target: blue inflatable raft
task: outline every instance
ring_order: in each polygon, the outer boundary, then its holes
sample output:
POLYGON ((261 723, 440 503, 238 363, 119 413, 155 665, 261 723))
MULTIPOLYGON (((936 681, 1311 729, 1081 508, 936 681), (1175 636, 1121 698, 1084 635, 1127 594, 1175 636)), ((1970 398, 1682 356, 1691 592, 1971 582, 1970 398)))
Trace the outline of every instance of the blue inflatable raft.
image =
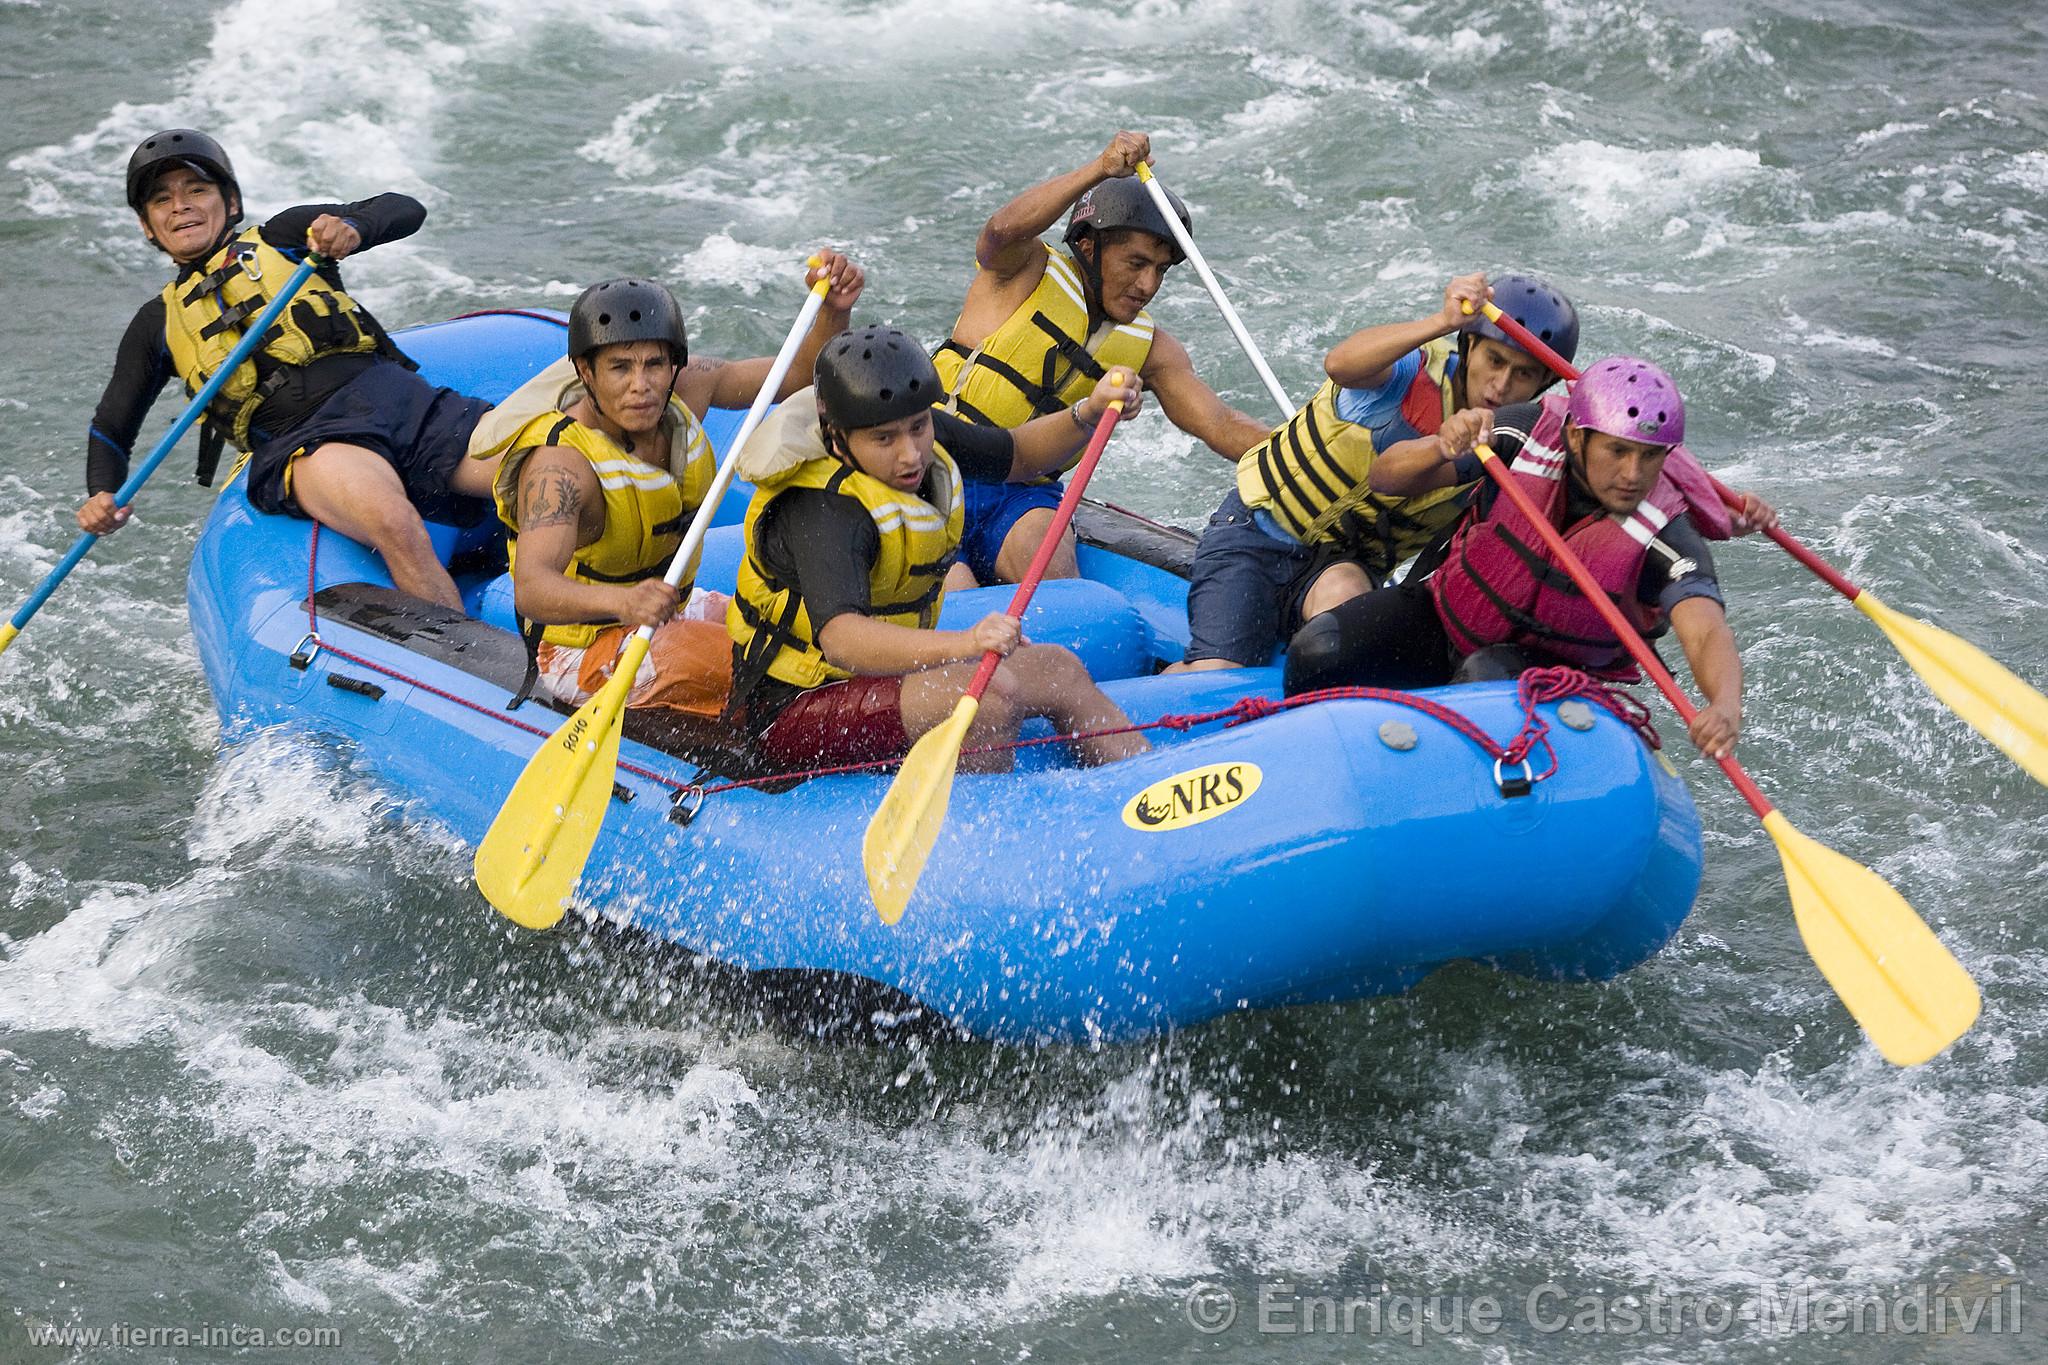
MULTIPOLYGON (((1702 839, 1688 791, 1632 727, 1607 710, 1575 701, 1539 704, 1556 770, 1527 788, 1452 723, 1390 700, 1347 699, 1153 730, 1151 754, 1103 769, 1072 768, 1060 743, 1023 749, 1013 774, 960 777, 919 891, 899 925, 882 925, 867 897, 859 844, 890 775, 865 773, 704 792, 745 767, 722 737, 631 712, 616 791, 578 896, 589 913, 822 1000, 933 1014, 974 1036, 1010 1040, 1104 1040, 1191 1025, 1230 1011, 1347 1000, 1405 990, 1446 962, 1468 958, 1549 980, 1611 977, 1659 950, 1686 915, 1699 885, 1702 839)), ((493 527, 432 527, 474 613, 467 619, 396 592, 374 554, 308 522, 256 513, 236 481, 219 497, 190 566, 190 619, 227 736, 284 724, 344 740, 351 756, 475 843, 539 743, 563 718, 542 701, 504 710, 525 668, 493 527)), ((1135 721, 1223 712, 1246 698, 1278 698, 1277 668, 1153 676, 1185 641, 1186 534, 1092 505, 1081 519, 1083 580, 1046 583, 1026 622, 1030 637, 1072 646, 1135 721)), ((400 341, 432 380, 495 400, 562 353, 562 324, 539 314, 486 314, 407 331, 400 341)), ((1524 710, 1511 683, 1427 693, 1503 745, 1524 726, 1524 710)), ((699 582, 731 589, 743 489, 721 507, 699 582)), ((947 622, 962 625, 1007 604, 1007 587, 949 597, 947 622)), ((738 415, 714 414, 714 437, 728 438, 738 415)))

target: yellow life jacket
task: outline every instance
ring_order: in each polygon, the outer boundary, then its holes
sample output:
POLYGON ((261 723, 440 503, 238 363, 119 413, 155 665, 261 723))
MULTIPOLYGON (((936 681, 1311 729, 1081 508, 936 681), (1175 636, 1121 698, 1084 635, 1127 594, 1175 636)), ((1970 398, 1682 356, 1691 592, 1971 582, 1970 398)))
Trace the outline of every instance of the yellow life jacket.
MULTIPOLYGON (((516 569, 519 474, 535 449, 552 446, 575 450, 590 463, 603 494, 604 528, 597 540, 574 551, 565 573, 576 582, 599 584, 631 583, 664 574, 693 513, 700 507, 716 474, 716 458, 706 434, 685 405, 672 395, 662 424, 669 434, 669 466, 660 468, 624 450, 606 434, 553 409, 543 410, 507 435, 504 422, 494 427, 500 443, 481 455, 505 452, 492 489, 498 515, 508 529, 508 551, 516 569)), ((528 635, 562 647, 586 648, 610 622, 554 623, 536 632, 529 623, 528 635)), ((508 399, 505 408, 531 405, 530 389, 574 400, 574 390, 563 392, 553 366, 508 399)), ((682 582, 685 592, 697 569, 695 561, 688 566, 682 582)))
MULTIPOLYGON (((943 448, 938 448, 925 487, 933 492, 932 500, 893 487, 827 454, 814 417, 809 424, 817 455, 758 483, 744 521, 746 552, 738 571, 737 592, 727 610, 727 627, 736 645, 733 698, 737 704, 763 675, 806 690, 853 675, 826 661, 796 586, 778 581, 759 555, 760 520, 777 496, 794 489, 818 489, 855 499, 870 516, 878 533, 879 551, 869 571, 870 617, 906 627, 928 629, 936 624, 942 601, 944 576, 953 561, 963 528, 963 484, 958 468, 943 448)), ((801 393, 788 402, 815 401, 801 393)))
MULTIPOLYGON (((1327 380, 1309 403, 1238 460, 1237 488, 1248 509, 1265 510, 1279 525, 1304 544, 1334 544, 1364 565, 1375 582, 1383 581, 1397 565, 1428 547, 1463 510, 1458 486, 1446 487, 1405 499, 1372 493, 1367 480, 1378 451, 1371 430, 1340 418, 1336 409, 1339 385, 1327 380)), ((1452 340, 1439 338, 1422 347, 1423 365, 1403 406, 1403 415, 1421 434, 1433 434, 1453 411, 1452 387, 1446 369, 1455 352, 1452 340)))
POLYGON ((1141 312, 1131 324, 1103 320, 1092 332, 1082 272, 1071 258, 1042 243, 1047 256, 1043 275, 1031 295, 976 348, 948 339, 934 354, 934 363, 947 394, 942 407, 978 424, 1012 428, 1080 401, 1111 367, 1140 371, 1151 349, 1154 325, 1149 313, 1141 312))
MULTIPOLYGON (((265 308, 297 268, 297 263, 263 241, 256 227, 238 233, 203 263, 198 274, 167 284, 162 292, 166 318, 166 339, 170 357, 189 394, 196 394, 223 364, 242 338, 246 323, 265 308)), ((328 356, 379 352, 402 359, 373 318, 342 289, 317 271, 305 282, 256 352, 235 371, 209 407, 209 420, 241 450, 250 449, 250 421, 261 405, 289 379, 291 370, 328 356)))

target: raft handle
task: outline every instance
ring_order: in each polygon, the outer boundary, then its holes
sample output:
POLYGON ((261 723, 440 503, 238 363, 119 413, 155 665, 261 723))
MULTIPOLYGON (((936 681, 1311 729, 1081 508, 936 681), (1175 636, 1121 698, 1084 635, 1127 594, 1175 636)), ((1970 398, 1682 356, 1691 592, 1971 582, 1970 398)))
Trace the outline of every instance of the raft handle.
POLYGON ((308 633, 297 645, 288 657, 288 662, 294 670, 303 671, 308 669, 321 648, 321 643, 315 634, 308 633))
POLYGON ((325 680, 329 686, 358 695, 366 697, 373 701, 380 701, 385 695, 385 689, 380 685, 370 681, 329 672, 325 680))
POLYGON ((1525 757, 1519 765, 1521 770, 1518 776, 1504 775, 1503 769, 1504 759, 1496 759, 1493 768, 1493 779, 1503 798, 1510 799, 1530 795, 1535 782, 1532 767, 1525 757))

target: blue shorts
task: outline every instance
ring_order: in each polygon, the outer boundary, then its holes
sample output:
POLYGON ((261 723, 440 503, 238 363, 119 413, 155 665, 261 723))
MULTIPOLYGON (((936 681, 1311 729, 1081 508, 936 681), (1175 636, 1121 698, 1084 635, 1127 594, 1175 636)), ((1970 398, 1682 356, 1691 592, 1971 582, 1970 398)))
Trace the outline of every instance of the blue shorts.
POLYGON ((468 438, 491 404, 430 384, 398 363, 378 363, 354 378, 298 425, 255 447, 248 466, 248 497, 259 510, 304 515, 289 491, 289 466, 301 454, 333 441, 374 450, 395 468, 408 498, 425 518, 466 525, 475 520, 481 501, 449 493, 450 476, 467 453, 468 438))
POLYGON ((1037 508, 1056 509, 1064 496, 1064 484, 1057 481, 1029 484, 969 482, 965 486, 963 537, 958 553, 982 585, 1000 582, 995 565, 1006 539, 1020 517, 1037 508))
POLYGON ((1211 518, 1194 554, 1188 597, 1190 637, 1186 660, 1223 659, 1247 666, 1265 666, 1301 622, 1301 605, 1320 570, 1338 558, 1332 551, 1279 537, 1258 525, 1234 488, 1211 518))

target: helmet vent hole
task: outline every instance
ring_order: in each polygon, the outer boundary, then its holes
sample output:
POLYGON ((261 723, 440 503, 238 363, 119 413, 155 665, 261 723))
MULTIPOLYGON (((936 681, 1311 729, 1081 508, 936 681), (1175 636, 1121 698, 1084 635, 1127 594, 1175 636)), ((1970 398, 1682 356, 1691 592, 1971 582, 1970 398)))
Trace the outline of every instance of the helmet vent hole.
POLYGON ((609 325, 612 321, 612 316, 608 313, 601 313, 598 318, 599 325, 609 325))
POLYGON ((636 309, 629 312, 628 316, 630 321, 637 322, 642 319, 642 315, 640 311, 636 309))
POLYGON ((887 402, 894 397, 894 390, 887 387, 883 387, 878 390, 878 396, 883 402, 887 402))

